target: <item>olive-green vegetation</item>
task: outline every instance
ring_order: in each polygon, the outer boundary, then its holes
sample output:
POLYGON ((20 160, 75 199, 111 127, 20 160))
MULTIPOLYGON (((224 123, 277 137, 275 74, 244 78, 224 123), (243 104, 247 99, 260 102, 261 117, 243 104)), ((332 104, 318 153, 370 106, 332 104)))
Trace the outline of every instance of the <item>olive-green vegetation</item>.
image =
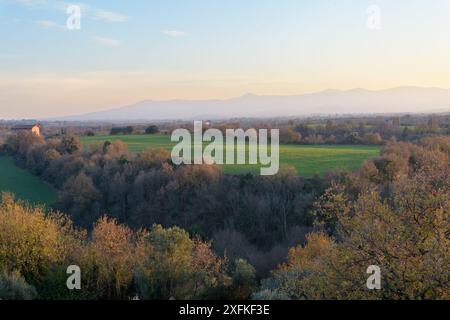
MULTIPOLYGON (((298 175, 306 177, 310 177, 316 174, 322 175, 327 172, 338 170, 352 170, 357 168, 367 159, 378 155, 381 147, 377 146, 347 145, 325 145, 317 146, 295 145, 280 145, 280 166, 292 166, 296 168, 298 175)), ((124 135, 110 136, 81 137, 81 140, 84 146, 111 141, 111 142, 121 140, 126 144, 131 152, 140 152, 150 148, 155 149, 162 148, 170 151, 177 142, 170 142, 170 136, 164 135, 124 135)), ((225 165, 224 169, 226 173, 234 174, 249 173, 259 173, 259 166, 255 165, 225 165)))
POLYGON ((287 261, 272 272, 272 276, 263 282, 260 290, 253 297, 259 299, 450 299, 449 268, 450 254, 448 249, 450 245, 449 161, 450 141, 448 137, 424 138, 419 146, 409 143, 388 143, 381 156, 365 163, 359 172, 335 180, 314 205, 315 224, 319 231, 308 235, 306 243, 291 249, 287 261), (367 276, 366 271, 369 265, 376 265, 381 269, 382 278, 380 290, 367 290, 366 284, 367 276))
POLYGON ((35 208, 17 201, 9 194, 2 194, 0 200, 0 300, 27 299, 137 299, 199 299, 211 296, 223 299, 244 299, 248 298, 255 284, 255 270, 242 260, 238 260, 228 266, 228 260, 217 256, 211 249, 211 244, 189 236, 187 232, 179 228, 166 228, 156 225, 148 230, 133 231, 115 220, 102 217, 93 225, 93 229, 89 234, 84 230, 76 228, 68 217, 58 213, 46 213, 39 207, 35 208), (79 266, 83 273, 81 280, 81 290, 69 290, 66 285, 66 268, 74 264, 79 266))
POLYGON ((6 191, 14 193, 19 198, 35 204, 40 204, 48 206, 52 205, 56 200, 56 191, 48 184, 42 181, 40 178, 33 175, 27 171, 16 166, 12 158, 3 155, 0 159, 0 191, 6 192, 6 191))

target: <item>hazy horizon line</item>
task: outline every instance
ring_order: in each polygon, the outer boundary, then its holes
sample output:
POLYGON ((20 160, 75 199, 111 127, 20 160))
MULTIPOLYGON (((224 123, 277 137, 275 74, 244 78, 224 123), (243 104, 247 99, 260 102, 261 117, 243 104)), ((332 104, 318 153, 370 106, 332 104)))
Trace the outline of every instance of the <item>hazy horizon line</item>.
MULTIPOLYGON (((112 106, 104 109, 96 110, 90 112, 78 113, 69 113, 60 116, 40 117, 27 117, 1 118, 2 121, 61 121, 61 119, 110 111, 122 109, 135 106, 145 102, 206 102, 231 101, 235 99, 243 98, 251 96, 256 97, 298 97, 317 94, 328 93, 342 93, 358 91, 377 93, 404 89, 415 90, 435 90, 450 91, 450 90, 443 87, 429 86, 421 86, 406 85, 402 86, 389 87, 382 89, 370 89, 359 87, 348 89, 326 89, 303 93, 282 95, 278 94, 273 95, 269 94, 257 94, 249 92, 239 95, 232 96, 228 98, 191 99, 146 99, 137 101, 119 106, 112 106)), ((339 112, 335 114, 329 113, 322 113, 312 114, 309 116, 338 115, 361 115, 390 114, 422 114, 427 112, 421 111, 399 112, 392 111, 392 113, 380 112, 381 113, 371 112, 357 112, 345 113, 339 112)), ((448 111, 442 110, 436 110, 437 113, 445 113, 448 111)), ((249 117, 252 118, 266 118, 263 115, 259 117, 249 117)), ((285 115, 280 115, 280 118, 285 118, 285 115)), ((431 109, 428 113, 434 113, 431 109)), ((229 119, 234 118, 230 114, 229 119)), ((124 122, 129 122, 125 118, 124 122)), ((84 122, 89 122, 89 120, 85 120, 84 122)), ((99 121, 93 120, 94 123, 99 121)), ((301 115, 301 117, 305 117, 305 115, 301 115)), ((166 119, 170 121, 174 119, 166 119)), ((293 115, 289 117, 296 117, 293 115)), ((223 117, 224 119, 228 117, 223 117)), ((107 122, 111 121, 105 120, 107 122)))

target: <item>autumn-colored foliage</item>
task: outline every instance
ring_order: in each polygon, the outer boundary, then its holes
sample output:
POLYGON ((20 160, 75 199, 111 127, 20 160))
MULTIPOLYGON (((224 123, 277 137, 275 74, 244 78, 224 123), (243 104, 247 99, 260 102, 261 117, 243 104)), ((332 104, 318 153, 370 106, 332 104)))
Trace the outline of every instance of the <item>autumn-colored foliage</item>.
POLYGON ((70 220, 65 215, 54 213, 45 213, 43 209, 31 207, 24 203, 16 202, 11 195, 4 194, 0 206, 0 275, 0 287, 5 298, 23 298, 104 299, 129 299, 133 298, 148 299, 181 299, 204 298, 206 292, 227 285, 229 278, 226 273, 227 261, 217 256, 211 249, 211 244, 197 239, 191 239, 188 233, 178 228, 165 229, 158 225, 154 226, 150 231, 143 230, 135 232, 113 219, 101 217, 89 233, 74 228, 70 220), (70 292, 67 288, 65 270, 69 265, 79 265, 82 275, 82 287, 80 291, 70 292))
POLYGON ((448 147, 443 146, 442 139, 438 142, 421 146, 391 142, 385 149, 381 157, 366 166, 372 168, 370 174, 362 171, 332 186, 320 199, 316 205, 316 225, 329 235, 314 233, 308 236, 306 245, 291 249, 287 262, 274 271, 272 277, 264 282, 259 292, 254 295, 258 298, 315 299, 450 299, 450 238, 450 180, 448 147), (366 286, 367 268, 372 265, 380 266, 382 278, 382 290, 369 290, 366 286))

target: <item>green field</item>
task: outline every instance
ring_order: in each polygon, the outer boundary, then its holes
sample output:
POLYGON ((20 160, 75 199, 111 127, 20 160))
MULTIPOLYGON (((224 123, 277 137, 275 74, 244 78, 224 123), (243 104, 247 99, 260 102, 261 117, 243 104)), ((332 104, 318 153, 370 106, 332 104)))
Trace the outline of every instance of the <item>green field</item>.
POLYGON ((0 157, 0 192, 10 192, 15 194, 16 198, 30 202, 32 204, 39 204, 47 206, 47 207, 56 202, 56 191, 49 185, 27 171, 20 168, 15 165, 12 158, 2 156, 4 157, 0 157))
MULTIPOLYGON (((316 174, 323 174, 327 172, 339 169, 349 170, 358 168, 364 160, 379 155, 380 147, 372 146, 340 146, 335 145, 317 146, 280 145, 280 166, 287 165, 294 166, 297 170, 298 174, 305 177, 310 177, 316 174)), ((112 141, 121 140, 127 144, 130 152, 139 152, 149 148, 161 148, 169 150, 177 143, 170 142, 170 136, 164 135, 127 135, 123 136, 105 136, 83 137, 81 139, 84 146, 96 143, 102 143, 106 141, 112 141)), ((259 166, 243 165, 224 165, 225 172, 233 174, 250 172, 255 173, 259 173, 259 166)))

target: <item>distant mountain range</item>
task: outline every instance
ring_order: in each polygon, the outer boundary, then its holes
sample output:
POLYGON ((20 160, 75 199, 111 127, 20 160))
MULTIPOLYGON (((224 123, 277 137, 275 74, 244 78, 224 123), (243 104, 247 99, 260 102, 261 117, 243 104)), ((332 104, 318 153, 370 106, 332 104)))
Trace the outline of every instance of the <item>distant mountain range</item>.
POLYGON ((212 119, 210 120, 229 118, 256 117, 260 118, 321 115, 354 114, 417 113, 436 112, 450 112, 450 90, 437 88, 401 87, 391 89, 376 91, 361 89, 355 89, 346 91, 330 90, 309 94, 286 96, 266 96, 249 94, 239 97, 226 100, 200 100, 196 101, 184 100, 155 101, 147 100, 131 105, 109 110, 79 115, 58 118, 53 120, 78 121, 138 121, 212 119))

